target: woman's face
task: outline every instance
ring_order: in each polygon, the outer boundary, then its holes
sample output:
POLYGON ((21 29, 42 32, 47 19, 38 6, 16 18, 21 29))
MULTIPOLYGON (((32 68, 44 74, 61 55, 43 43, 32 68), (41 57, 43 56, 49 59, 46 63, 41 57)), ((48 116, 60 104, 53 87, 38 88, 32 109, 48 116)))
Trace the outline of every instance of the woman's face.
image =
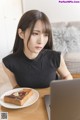
POLYGON ((32 33, 29 42, 28 39, 30 33, 30 29, 27 29, 24 34, 23 43, 24 41, 24 51, 25 51, 31 54, 38 54, 44 47, 47 43, 48 41, 48 34, 47 33, 43 33, 43 23, 39 20, 38 20, 35 25, 32 33))

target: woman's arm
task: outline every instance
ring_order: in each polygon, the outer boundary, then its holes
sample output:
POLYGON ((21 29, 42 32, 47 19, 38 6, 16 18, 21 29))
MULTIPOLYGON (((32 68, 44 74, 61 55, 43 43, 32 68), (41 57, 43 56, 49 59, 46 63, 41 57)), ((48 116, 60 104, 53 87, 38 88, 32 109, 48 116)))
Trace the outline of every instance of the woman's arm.
POLYGON ((62 54, 61 57, 60 66, 57 71, 61 78, 62 79, 66 79, 66 80, 70 79, 74 79, 73 78, 68 69, 67 68, 66 64, 65 64, 62 54))
POLYGON ((9 82, 10 82, 13 88, 14 88, 18 85, 17 84, 14 74, 3 64, 5 63, 2 63, 3 69, 5 73, 8 77, 9 78, 9 82))

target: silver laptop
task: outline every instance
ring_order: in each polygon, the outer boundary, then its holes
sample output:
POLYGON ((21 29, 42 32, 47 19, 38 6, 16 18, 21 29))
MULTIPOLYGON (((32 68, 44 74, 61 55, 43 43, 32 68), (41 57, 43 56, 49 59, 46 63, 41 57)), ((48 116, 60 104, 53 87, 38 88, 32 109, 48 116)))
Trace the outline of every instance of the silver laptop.
POLYGON ((48 104, 47 108, 49 120, 80 120, 80 79, 76 79, 72 80, 64 80, 52 81, 50 85, 51 89, 51 95, 46 97, 47 100, 48 98, 47 102, 47 106, 48 104))

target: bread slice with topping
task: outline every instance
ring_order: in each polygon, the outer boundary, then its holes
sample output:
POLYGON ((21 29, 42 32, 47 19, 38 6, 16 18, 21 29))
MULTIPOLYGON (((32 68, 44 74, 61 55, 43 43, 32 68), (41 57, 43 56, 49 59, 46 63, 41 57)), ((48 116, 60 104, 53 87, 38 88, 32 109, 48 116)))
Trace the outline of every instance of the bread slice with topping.
POLYGON ((33 93, 32 89, 23 89, 17 92, 15 92, 9 95, 4 96, 4 102, 5 102, 17 105, 22 106, 33 94, 33 93))

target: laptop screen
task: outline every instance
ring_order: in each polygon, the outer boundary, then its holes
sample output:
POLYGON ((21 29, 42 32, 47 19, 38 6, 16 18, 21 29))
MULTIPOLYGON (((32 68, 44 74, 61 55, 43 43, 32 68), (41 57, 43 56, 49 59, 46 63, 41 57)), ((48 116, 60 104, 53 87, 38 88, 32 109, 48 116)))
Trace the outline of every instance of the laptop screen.
POLYGON ((75 79, 77 80, 73 79, 75 80, 64 80, 52 81, 50 85, 51 89, 50 102, 51 106, 50 107, 50 119, 53 120, 80 120, 80 79, 75 79))

